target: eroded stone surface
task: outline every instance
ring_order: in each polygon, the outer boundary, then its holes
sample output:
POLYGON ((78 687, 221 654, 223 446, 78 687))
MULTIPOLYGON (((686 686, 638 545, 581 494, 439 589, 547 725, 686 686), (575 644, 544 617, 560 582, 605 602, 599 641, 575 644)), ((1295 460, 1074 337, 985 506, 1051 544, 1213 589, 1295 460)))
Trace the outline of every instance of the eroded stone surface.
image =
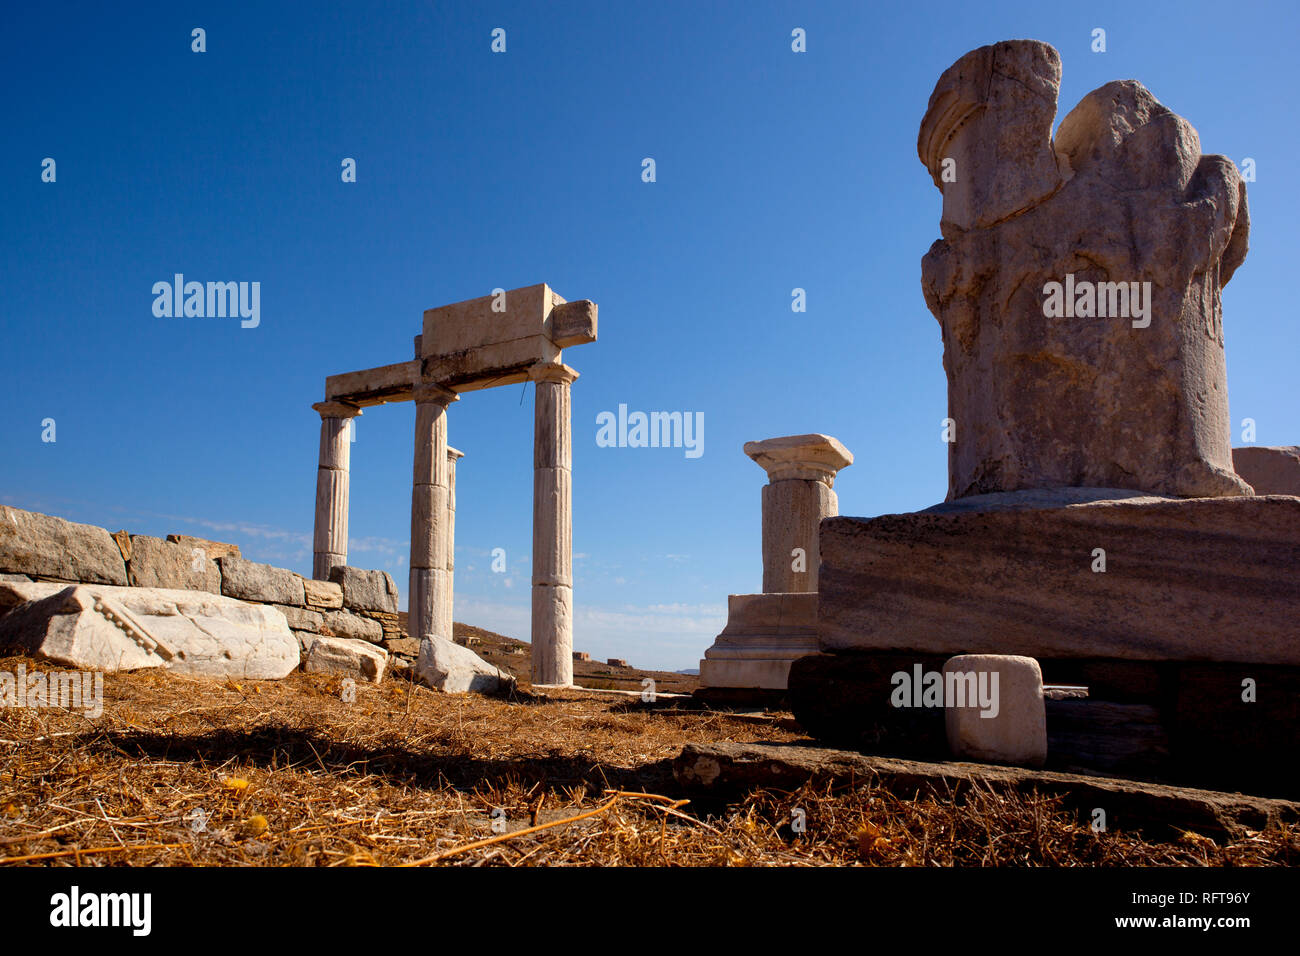
POLYGON ((387 572, 376 570, 365 570, 348 566, 339 566, 331 569, 330 581, 341 587, 343 606, 349 609, 379 611, 391 613, 397 613, 398 598, 396 584, 387 572))
POLYGON ((50 578, 71 582, 88 582, 124 586, 128 583, 125 563, 121 551, 107 530, 99 527, 71 522, 56 517, 0 505, 0 571, 50 578))
POLYGON ((73 667, 110 671, 160 667, 183 674, 258 679, 282 679, 299 665, 299 646, 279 610, 202 591, 122 587, 101 585, 69 586, 46 583, 0 583, 0 604, 17 605, 0 619, 0 646, 19 649, 34 656, 73 667))
POLYGON ((222 557, 241 557, 239 546, 235 544, 215 541, 187 535, 170 534, 165 538, 169 542, 181 545, 187 548, 196 548, 202 551, 204 556, 209 559, 215 560, 222 557))
POLYGON ((303 667, 308 672, 333 674, 376 683, 382 681, 388 661, 387 652, 365 641, 323 636, 315 639, 310 645, 303 667))
POLYGON ((1046 142, 1056 100, 1055 50, 1033 41, 1011 41, 973 51, 943 74, 922 127, 919 153, 945 195, 943 236, 922 260, 922 283, 927 304, 941 325, 955 440, 949 447, 949 498, 1054 485, 1116 487, 1179 496, 1249 495, 1249 487, 1234 474, 1231 456, 1220 292, 1245 257, 1249 228, 1245 186, 1230 159, 1201 155, 1197 132, 1134 80, 1109 83, 1089 94, 1061 123, 1053 148, 1046 142), (1088 283, 1137 283, 1146 307, 1121 314, 1120 288, 1096 287, 1095 311, 1105 304, 1107 317, 1046 317, 1047 284, 1073 285, 1072 308, 1088 283), (956 183, 942 181, 942 159, 957 156, 956 183))
POLYGON ((474 692, 492 695, 514 686, 513 678, 485 661, 472 651, 448 640, 435 637, 422 640, 416 665, 417 676, 429 686, 447 693, 474 692))
POLYGON ((296 573, 269 565, 253 562, 235 556, 226 556, 219 559, 222 576, 222 593, 227 596, 248 601, 301 606, 305 604, 303 579, 296 573))
POLYGON ((133 535, 130 539, 130 558, 128 564, 128 575, 131 586, 173 589, 194 589, 221 594, 221 574, 216 561, 208 556, 206 550, 197 545, 188 545, 142 535, 133 535))
POLYGON ((1031 40, 1016 40, 983 47, 964 55, 941 76, 932 94, 918 137, 918 154, 944 195, 942 226, 945 238, 957 231, 992 226, 1059 190, 1063 178, 1050 142, 1062 70, 1058 52, 1048 44, 1031 40))
POLYGON ((341 586, 334 582, 309 579, 303 579, 305 601, 308 606, 317 608, 338 609, 343 607, 343 596, 341 586))
POLYGON ((384 638, 381 623, 359 615, 337 610, 321 610, 320 615, 323 619, 321 631, 331 636, 360 640, 376 644, 384 638))

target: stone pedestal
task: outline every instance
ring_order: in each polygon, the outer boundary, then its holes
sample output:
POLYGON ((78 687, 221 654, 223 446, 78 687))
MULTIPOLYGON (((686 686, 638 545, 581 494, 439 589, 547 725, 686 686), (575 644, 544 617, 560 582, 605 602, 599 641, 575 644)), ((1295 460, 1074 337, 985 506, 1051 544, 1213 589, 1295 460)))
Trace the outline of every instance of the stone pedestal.
POLYGON ((534 685, 572 686, 573 680, 572 657, 572 513, 570 384, 578 377, 574 369, 558 364, 545 364, 534 367, 529 376, 536 382, 535 411, 532 609, 532 656, 531 679, 534 685))
POLYGON ((808 434, 746 443, 743 451, 766 471, 770 482, 762 490, 763 594, 729 595, 728 623, 700 664, 701 688, 784 691, 791 664, 798 657, 817 651, 816 631, 820 520, 838 514, 837 499, 832 487, 837 472, 854 460, 841 443, 828 435, 808 434))
POLYGON ((328 580, 331 567, 347 564, 348 521, 350 473, 351 420, 362 413, 360 407, 344 402, 321 402, 311 406, 321 415, 321 428, 314 531, 313 580, 328 580))
POLYGON ((724 688, 754 688, 766 690, 782 690, 786 688, 791 663, 800 656, 817 652, 817 594, 804 592, 728 596, 728 622, 700 663, 700 684, 705 687, 724 688))
POLYGON ((450 483, 446 415, 449 404, 458 399, 454 391, 435 385, 420 385, 413 390, 416 407, 415 443, 411 520, 410 583, 408 601, 410 638, 421 640, 438 637, 451 641, 451 583, 447 565, 450 483))

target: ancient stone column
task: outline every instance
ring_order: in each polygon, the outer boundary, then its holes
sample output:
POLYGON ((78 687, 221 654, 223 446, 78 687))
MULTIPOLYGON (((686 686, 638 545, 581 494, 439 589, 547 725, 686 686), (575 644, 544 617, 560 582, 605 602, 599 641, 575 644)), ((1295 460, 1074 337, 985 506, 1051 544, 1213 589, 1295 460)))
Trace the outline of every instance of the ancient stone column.
POLYGON ((449 627, 453 626, 454 588, 454 556, 456 493, 456 463, 464 454, 458 450, 448 446, 447 451, 447 465, 448 477, 446 546, 444 567, 446 571, 445 608, 444 617, 449 627))
POLYGON ((416 420, 411 520, 410 581, 408 603, 410 637, 420 640, 436 637, 452 640, 450 578, 447 566, 450 485, 446 416, 448 405, 458 398, 454 392, 434 383, 415 386, 416 420))
POLYGON ((321 402, 311 406, 322 416, 314 529, 313 579, 328 581, 331 567, 347 564, 351 420, 362 413, 358 406, 343 402, 321 402))
POLYGON ((763 592, 768 593, 817 592, 818 586, 819 547, 818 529, 821 518, 838 515, 838 502, 833 486, 837 471, 853 463, 853 455, 835 438, 819 434, 806 434, 746 443, 743 451, 767 472, 769 481, 762 491, 763 592))
POLYGON ((567 686, 572 685, 572 518, 570 385, 578 376, 570 366, 548 363, 534 367, 529 377, 536 382, 535 405, 532 624, 532 683, 567 686))

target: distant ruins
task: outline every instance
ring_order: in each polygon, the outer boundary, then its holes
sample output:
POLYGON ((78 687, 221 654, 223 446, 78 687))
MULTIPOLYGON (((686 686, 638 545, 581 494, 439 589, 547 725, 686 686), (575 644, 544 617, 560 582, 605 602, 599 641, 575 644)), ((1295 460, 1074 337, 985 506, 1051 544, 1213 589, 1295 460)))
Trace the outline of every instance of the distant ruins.
POLYGON ((416 404, 409 599, 409 634, 422 645, 417 670, 424 676, 442 673, 439 655, 452 654, 455 492, 455 461, 461 454, 447 445, 447 409, 465 392, 526 381, 535 381, 534 490, 532 577, 532 682, 537 685, 572 686, 572 515, 570 386, 578 373, 562 362, 562 349, 597 340, 597 306, 586 300, 568 303, 543 283, 427 310, 412 361, 327 377, 324 401, 313 406, 322 416, 316 507, 314 578, 326 579, 334 565, 346 564, 349 479, 349 420, 369 406, 412 399, 416 404))

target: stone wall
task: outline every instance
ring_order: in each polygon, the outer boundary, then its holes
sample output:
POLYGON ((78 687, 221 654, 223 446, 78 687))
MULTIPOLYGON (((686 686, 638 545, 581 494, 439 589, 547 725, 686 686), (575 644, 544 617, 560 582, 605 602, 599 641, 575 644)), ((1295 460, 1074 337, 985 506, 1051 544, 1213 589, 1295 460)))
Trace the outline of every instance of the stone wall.
POLYGON ((160 538, 115 531, 0 505, 0 576, 21 580, 205 591, 272 607, 283 613, 304 657, 316 637, 334 637, 363 640, 407 659, 416 656, 399 624, 397 588, 387 572, 340 566, 332 569, 330 581, 309 580, 292 571, 244 559, 236 545, 177 535, 160 538))

